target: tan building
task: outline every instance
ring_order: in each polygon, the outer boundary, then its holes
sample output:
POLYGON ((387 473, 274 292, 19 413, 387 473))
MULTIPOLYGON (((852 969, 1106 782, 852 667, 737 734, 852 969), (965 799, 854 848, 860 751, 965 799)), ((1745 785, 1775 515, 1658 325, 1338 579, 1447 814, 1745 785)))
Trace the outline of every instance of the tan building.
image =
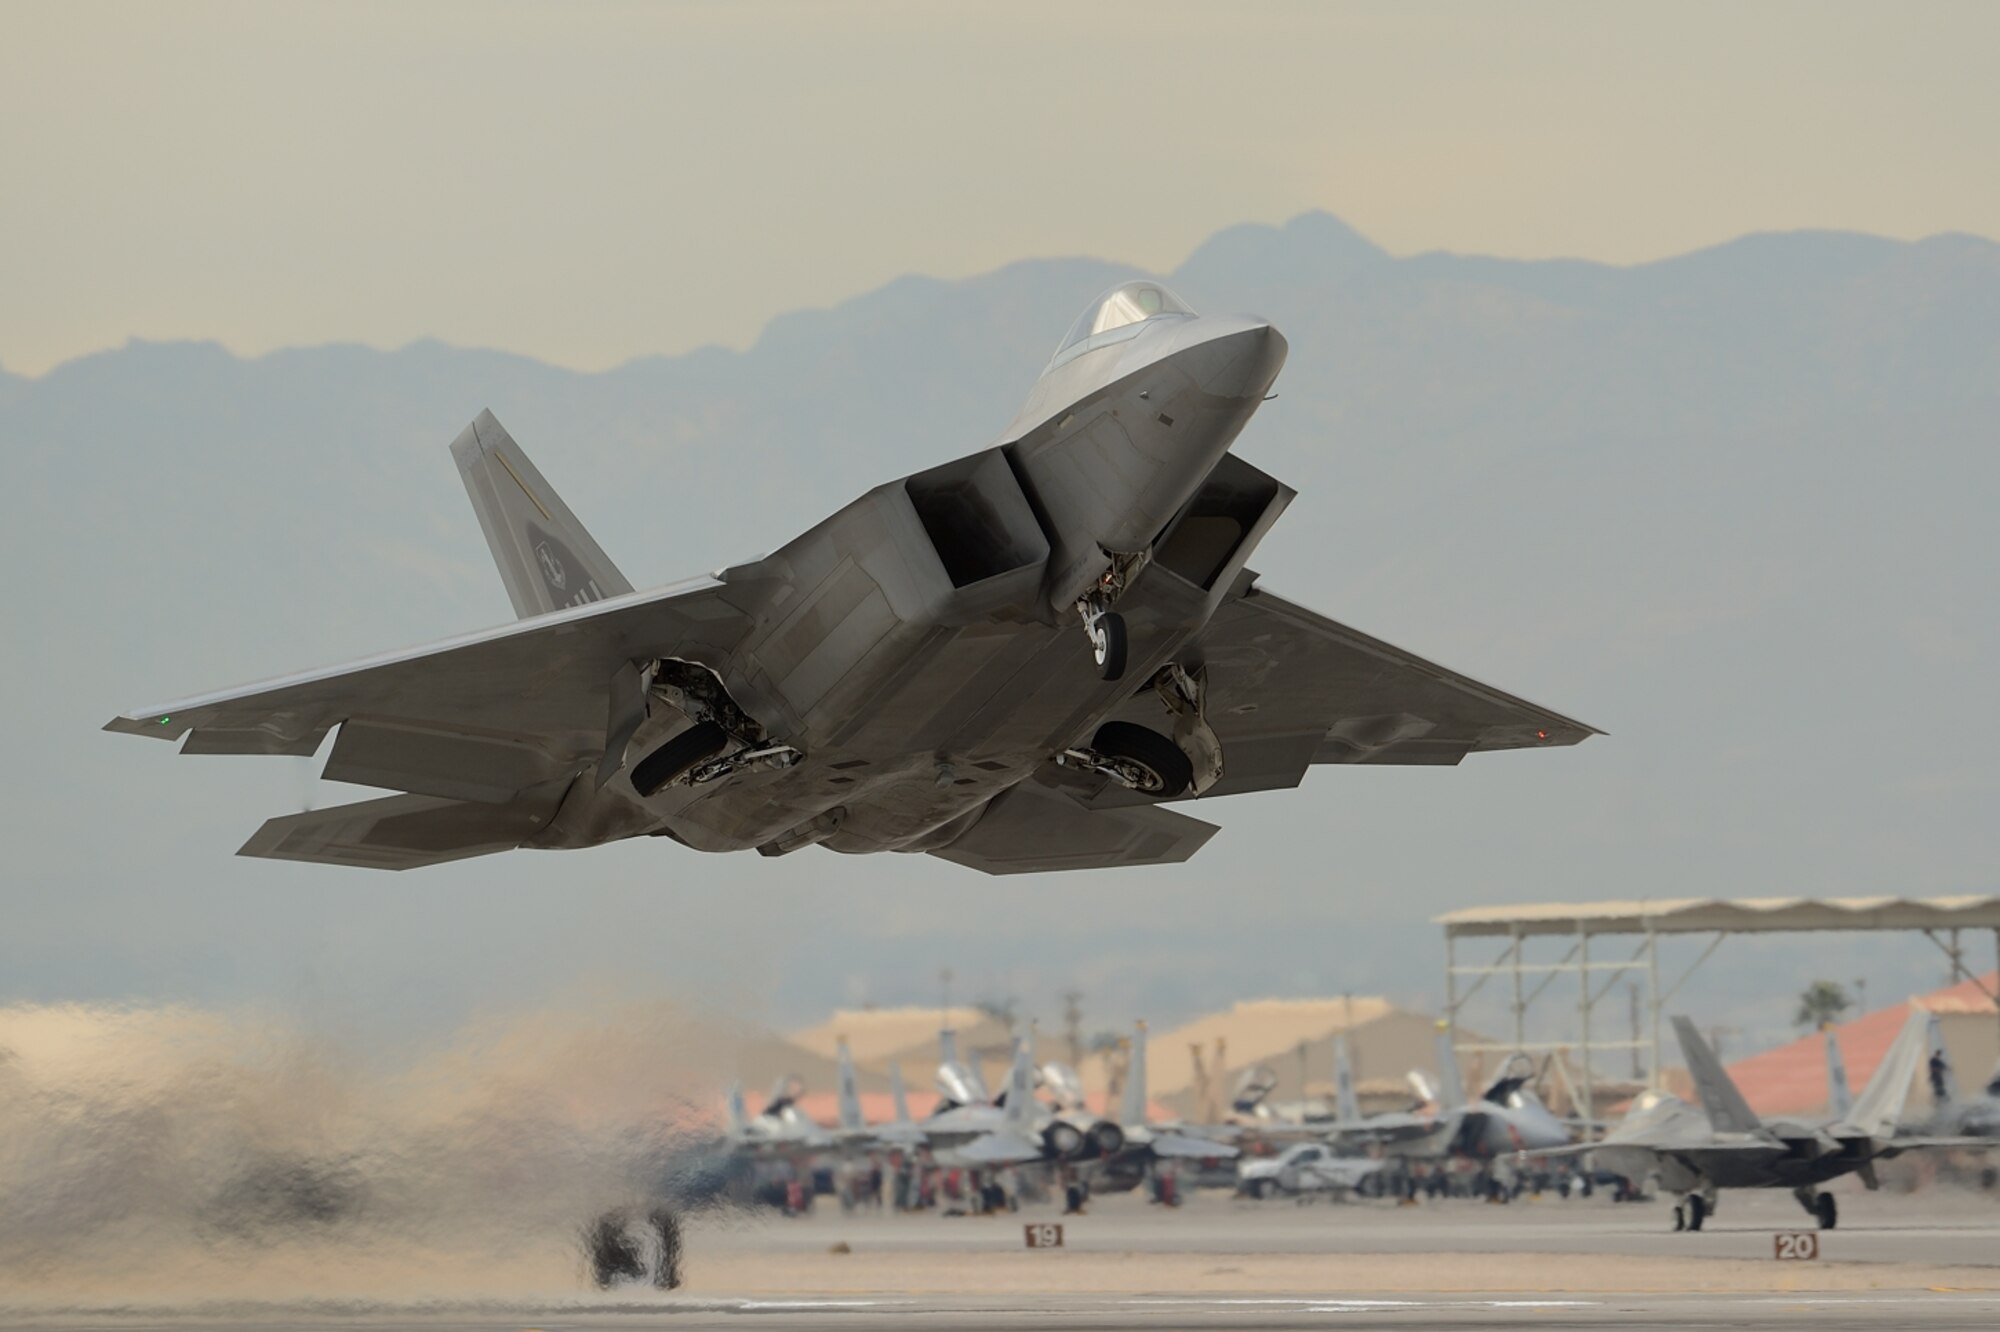
MULTIPOLYGON (((1287 1102, 1319 1098, 1330 1103, 1333 1095, 1333 1036, 1339 1032, 1347 1040, 1364 1112, 1406 1107, 1412 1099, 1406 1075, 1412 1068, 1436 1076, 1436 1019, 1399 1008, 1380 996, 1345 996, 1334 998, 1249 1000, 1151 1036, 1148 1042, 1148 1073, 1152 1097, 1183 1116, 1203 1119, 1226 1112, 1234 1084, 1246 1068, 1267 1069, 1274 1083, 1270 1101, 1287 1102), (1200 1073, 1206 1073, 1207 1106, 1200 1073)), ((1467 1068, 1468 1087, 1479 1071, 1467 1068)))

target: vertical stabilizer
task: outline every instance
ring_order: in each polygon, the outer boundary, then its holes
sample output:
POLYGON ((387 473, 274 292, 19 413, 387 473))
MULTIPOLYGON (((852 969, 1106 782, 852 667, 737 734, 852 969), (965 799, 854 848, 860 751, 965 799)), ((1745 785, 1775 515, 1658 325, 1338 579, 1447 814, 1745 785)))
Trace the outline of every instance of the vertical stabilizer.
POLYGON ((1760 1135, 1765 1133, 1764 1126, 1748 1105, 1712 1050, 1687 1017, 1674 1017, 1673 1026, 1702 1105, 1714 1130, 1718 1132, 1760 1135))
POLYGON ((1146 1063, 1147 1024, 1141 1021, 1136 1023, 1126 1072, 1126 1079, 1121 1098, 1120 1121, 1127 1126, 1141 1126, 1147 1122, 1148 1091, 1146 1063))
POLYGON ((728 1124, 731 1135, 739 1138, 745 1136, 748 1130, 748 1118, 743 1089, 740 1082, 731 1085, 727 1099, 728 1124))
POLYGON ((1441 1023, 1438 1028, 1437 1053, 1439 1064, 1438 1104, 1442 1110, 1460 1109, 1467 1104, 1456 1053, 1452 1041, 1452 1028, 1441 1023))
POLYGON ((1927 1042, 1928 1015, 1913 1008, 1900 1032, 1838 1128, 1873 1138, 1893 1136, 1906 1103, 1911 1086, 1923 1061, 1927 1042))
POLYGON ((1837 1119, 1843 1119, 1850 1113, 1853 1102, 1848 1077, 1834 1027, 1830 1025, 1823 1029, 1826 1049, 1830 1112, 1837 1119))
POLYGON ((1358 1123, 1361 1119, 1353 1071, 1345 1035, 1335 1035, 1334 1040, 1334 1073, 1337 1121, 1345 1125, 1358 1123))
POLYGON ((855 1068, 847 1040, 843 1035, 837 1042, 837 1111, 839 1128, 849 1132, 859 1132, 864 1126, 855 1068))
POLYGON ((1034 1096, 1035 1074, 1031 1042, 1025 1037, 1017 1036, 1005 1094, 1004 1121, 1009 1128, 1024 1132, 1032 1126, 1036 1113, 1036 1104, 1034 1096))
POLYGON ((518 618, 526 618, 631 592, 632 586, 489 411, 482 411, 450 447, 463 481, 518 618))
POLYGON ((897 1125, 906 1125, 912 1123, 899 1063, 892 1060, 889 1065, 888 1072, 890 1083, 894 1121, 897 1125))

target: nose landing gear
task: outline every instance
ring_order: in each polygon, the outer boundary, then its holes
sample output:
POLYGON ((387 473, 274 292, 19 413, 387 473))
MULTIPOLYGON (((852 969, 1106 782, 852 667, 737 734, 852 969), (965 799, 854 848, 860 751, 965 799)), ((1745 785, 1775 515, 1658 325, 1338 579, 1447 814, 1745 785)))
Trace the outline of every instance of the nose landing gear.
POLYGON ((1085 633, 1092 645, 1093 657, 1103 680, 1116 681, 1123 676, 1127 662, 1127 636, 1124 618, 1111 608, 1146 562, 1147 554, 1142 552, 1137 554, 1110 554, 1110 563, 1093 586, 1074 603, 1085 633))

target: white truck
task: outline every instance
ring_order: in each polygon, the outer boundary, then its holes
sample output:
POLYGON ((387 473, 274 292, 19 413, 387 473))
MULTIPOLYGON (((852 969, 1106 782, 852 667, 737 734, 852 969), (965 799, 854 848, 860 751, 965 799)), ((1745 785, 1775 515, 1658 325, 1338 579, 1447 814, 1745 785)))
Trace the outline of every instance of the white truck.
POLYGON ((1238 1192, 1261 1200, 1282 1194, 1297 1197, 1313 1194, 1328 1194, 1339 1198, 1356 1192, 1370 1197, 1382 1192, 1387 1183, 1384 1160, 1363 1157, 1338 1155, 1324 1143, 1306 1142, 1293 1145, 1274 1157, 1240 1159, 1238 1169, 1238 1192))

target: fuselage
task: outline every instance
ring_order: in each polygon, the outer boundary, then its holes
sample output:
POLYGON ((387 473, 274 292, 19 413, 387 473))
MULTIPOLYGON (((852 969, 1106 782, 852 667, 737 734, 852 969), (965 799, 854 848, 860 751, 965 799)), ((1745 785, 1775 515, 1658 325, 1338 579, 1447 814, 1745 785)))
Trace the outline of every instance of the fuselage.
MULTIPOLYGON (((755 622, 747 636, 690 653, 771 736, 800 755, 790 767, 744 770, 708 784, 676 783, 646 795, 633 785, 633 765, 601 785, 579 780, 534 846, 578 846, 650 832, 708 852, 758 848, 772 855, 816 842, 843 852, 926 851, 948 843, 978 818, 988 802, 1076 743, 1199 632, 1289 493, 1276 485, 1242 513, 1162 548, 1267 394, 1286 356, 1283 336, 1259 318, 1195 316, 1167 294, 1168 308, 1066 340, 998 441, 981 452, 871 490, 771 556, 722 575, 755 622), (1130 667, 1123 682, 1098 678, 1075 605, 1110 569, 1129 571, 1117 605, 1130 631, 1130 667)), ((657 708, 630 743, 635 757, 661 745, 687 724, 669 708, 657 708)))

